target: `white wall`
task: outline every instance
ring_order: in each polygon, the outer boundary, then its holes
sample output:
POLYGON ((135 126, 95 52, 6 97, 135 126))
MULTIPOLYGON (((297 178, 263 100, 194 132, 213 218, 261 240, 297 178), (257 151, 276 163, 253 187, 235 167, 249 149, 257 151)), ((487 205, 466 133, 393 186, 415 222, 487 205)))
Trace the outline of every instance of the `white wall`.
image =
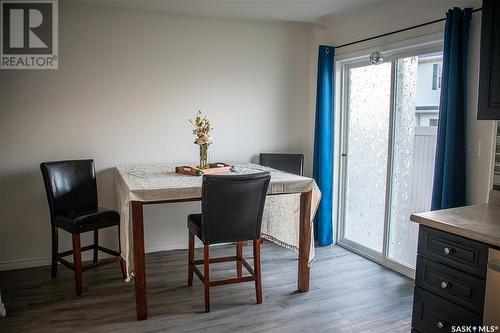
MULTIPOLYGON (((195 162, 197 154, 187 121, 200 108, 214 121, 215 143, 211 149, 212 160, 251 160, 259 151, 301 151, 306 153, 306 173, 310 174, 315 104, 317 48, 319 44, 338 45, 443 17, 447 9, 456 6, 480 6, 480 1, 390 1, 360 8, 353 12, 327 18, 313 30, 307 25, 297 24, 223 20, 60 3, 60 69, 52 71, 0 71, 0 269, 47 263, 50 250, 49 219, 38 163, 47 160, 93 157, 96 161, 101 205, 115 207, 113 168, 116 164, 150 162, 195 162)), ((469 78, 469 143, 473 148, 480 145, 479 156, 469 156, 468 198, 471 203, 486 201, 491 179, 494 121, 476 121, 480 15, 475 13, 471 28, 469 78)), ((185 218, 188 213, 199 210, 198 204, 182 204, 150 206, 145 209, 147 247, 148 251, 185 247, 185 218)), ((444 30, 443 23, 336 50, 338 55, 444 30)), ((103 234, 106 245, 116 245, 115 233, 110 231, 103 234)), ((67 235, 62 242, 62 247, 70 247, 67 235)))
MULTIPOLYGON (((36 71, 0 70, 0 269, 47 263, 50 252, 49 218, 45 195, 38 166, 41 161, 80 158, 94 158, 97 166, 100 201, 103 206, 115 208, 113 168, 117 164, 153 162, 196 162, 197 154, 188 120, 201 108, 213 121, 215 142, 211 148, 212 161, 237 160, 250 160, 263 151, 305 152, 309 160, 311 155, 308 144, 308 82, 311 27, 301 24, 222 20, 119 9, 84 6, 62 2, 60 6, 60 70, 36 71)), ((145 209, 146 245, 148 251, 184 247, 187 242, 185 222, 187 214, 199 210, 198 204, 183 204, 150 206, 145 209)), ((102 233, 106 245, 116 246, 115 230, 102 233)), ((62 240, 61 248, 70 248, 67 234, 62 240)))
MULTIPOLYGON (((480 8, 481 0, 465 0, 457 1, 441 0, 439 1, 389 1, 368 6, 354 12, 325 18, 322 24, 315 28, 311 49, 310 94, 310 124, 314 123, 316 87, 317 55, 318 45, 323 44, 335 46, 423 23, 444 17, 447 10, 455 6, 480 8)), ((469 66, 468 75, 469 79, 468 100, 468 143, 470 151, 468 155, 468 166, 467 195, 469 203, 478 203, 487 201, 489 189, 491 188, 495 125, 493 121, 476 121, 479 66, 479 53, 481 13, 474 13, 471 23, 469 47, 469 66)), ((444 32, 444 22, 439 23, 335 50, 337 55, 344 55, 362 50, 367 50, 367 55, 381 46, 425 35, 444 32)), ((309 142, 311 148, 313 139, 311 135, 309 142)), ((336 110, 337 117, 341 111, 336 110)), ((337 118, 336 125, 340 124, 337 118)))

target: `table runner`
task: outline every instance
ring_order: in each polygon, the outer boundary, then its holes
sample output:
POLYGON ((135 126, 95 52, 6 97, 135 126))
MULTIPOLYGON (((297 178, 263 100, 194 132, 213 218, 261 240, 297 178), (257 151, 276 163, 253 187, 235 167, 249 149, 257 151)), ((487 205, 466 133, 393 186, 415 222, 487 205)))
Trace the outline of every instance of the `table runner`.
MULTIPOLYGON (((131 201, 143 201, 141 202, 192 199, 201 198, 202 177, 183 175, 175 173, 175 164, 143 164, 139 165, 128 165, 116 166, 115 177, 118 205, 120 212, 120 225, 121 255, 127 261, 127 282, 133 277, 133 245, 131 215, 131 201)), ((249 163, 228 163, 233 165, 232 174, 242 174, 269 171, 271 175, 271 180, 268 191, 268 195, 264 209, 261 233, 262 237, 294 251, 298 251, 299 243, 300 201, 300 192, 312 191, 311 216, 310 223, 312 223, 321 198, 321 193, 313 179, 282 172, 271 168, 249 163)), ((309 266, 315 257, 313 229, 311 225, 311 245, 309 257, 309 266)))

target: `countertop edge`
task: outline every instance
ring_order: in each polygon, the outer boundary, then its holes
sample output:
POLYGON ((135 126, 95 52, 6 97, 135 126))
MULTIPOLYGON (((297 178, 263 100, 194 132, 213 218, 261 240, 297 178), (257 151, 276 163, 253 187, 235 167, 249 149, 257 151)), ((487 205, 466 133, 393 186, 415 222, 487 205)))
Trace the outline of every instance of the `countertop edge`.
POLYGON ((410 220, 416 223, 423 225, 446 232, 459 236, 481 242, 494 247, 500 248, 500 239, 493 238, 489 235, 485 234, 466 228, 450 224, 445 221, 424 217, 417 213, 410 216, 410 220))

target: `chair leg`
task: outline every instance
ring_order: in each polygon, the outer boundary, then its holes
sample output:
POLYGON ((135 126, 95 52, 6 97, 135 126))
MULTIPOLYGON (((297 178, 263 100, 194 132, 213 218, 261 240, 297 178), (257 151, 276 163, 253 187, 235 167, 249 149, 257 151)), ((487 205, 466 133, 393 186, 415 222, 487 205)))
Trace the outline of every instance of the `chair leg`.
POLYGON ((210 289, 209 268, 209 245, 204 245, 204 283, 205 303, 205 312, 210 312, 210 289))
POLYGON ((261 304, 262 302, 262 295, 261 274, 260 252, 260 240, 258 239, 253 241, 254 266, 255 277, 255 281, 256 295, 257 304, 261 304))
POLYGON ((93 263, 97 263, 98 261, 98 246, 99 240, 98 242, 99 237, 99 233, 98 230, 94 230, 94 241, 93 258, 93 263))
POLYGON ((52 251, 51 272, 51 277, 56 279, 57 275, 57 266, 58 246, 58 229, 55 225, 51 225, 52 235, 52 251))
MULTIPOLYGON (((126 280, 128 276, 126 269, 126 263, 123 257, 121 257, 120 262, 121 271, 123 279, 126 280)), ((118 251, 120 254, 121 256, 121 239, 120 224, 118 224, 118 251)))
POLYGON ((193 282, 193 277, 194 273, 193 269, 194 261, 194 241, 195 243, 194 234, 190 231, 188 231, 189 236, 188 245, 188 286, 192 286, 193 282))
POLYGON ((237 277, 242 277, 242 261, 243 243, 240 241, 239 240, 236 244, 236 265, 237 277))
POLYGON ((81 251, 80 234, 74 234, 72 235, 73 247, 73 255, 74 259, 73 261, 74 265, 75 283, 76 294, 81 296, 82 292, 82 268, 81 251))

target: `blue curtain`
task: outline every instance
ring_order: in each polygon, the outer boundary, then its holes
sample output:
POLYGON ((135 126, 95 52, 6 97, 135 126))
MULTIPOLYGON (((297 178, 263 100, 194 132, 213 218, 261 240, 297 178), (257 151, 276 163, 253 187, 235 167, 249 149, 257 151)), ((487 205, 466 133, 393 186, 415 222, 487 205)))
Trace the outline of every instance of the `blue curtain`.
POLYGON ((319 48, 318 61, 316 111, 315 120, 314 154, 313 159, 313 177, 321 191, 322 197, 316 216, 314 227, 315 234, 315 238, 321 246, 332 244, 333 240, 332 206, 333 188, 333 151, 334 119, 333 97, 334 87, 334 47, 321 45, 319 48))
POLYGON ((466 106, 467 82, 467 67, 469 28, 472 10, 468 8, 463 10, 454 7, 447 12, 444 39, 444 48, 442 74, 441 95, 435 166, 431 209, 436 210, 462 206, 466 204, 466 121, 467 117, 466 106))

